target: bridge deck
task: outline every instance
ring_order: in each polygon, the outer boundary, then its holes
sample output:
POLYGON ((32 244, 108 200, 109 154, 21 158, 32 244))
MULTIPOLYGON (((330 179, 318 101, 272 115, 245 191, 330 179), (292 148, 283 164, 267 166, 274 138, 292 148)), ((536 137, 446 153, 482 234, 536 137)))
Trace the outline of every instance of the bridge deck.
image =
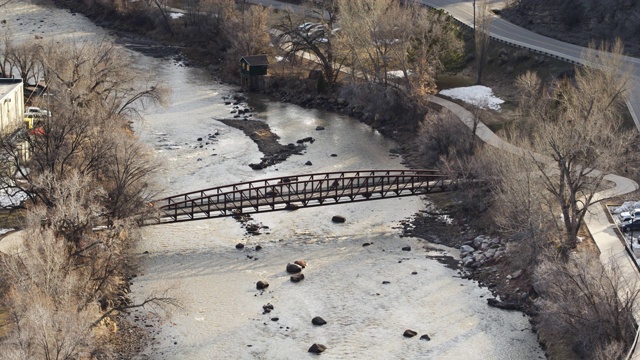
POLYGON ((160 214, 158 218, 148 221, 148 224, 187 221, 269 211, 288 210, 306 207, 416 195, 434 192, 443 191, 452 183, 445 174, 435 170, 367 170, 348 172, 334 172, 281 177, 240 183, 211 188, 172 196, 154 202, 154 206, 159 208, 160 214))

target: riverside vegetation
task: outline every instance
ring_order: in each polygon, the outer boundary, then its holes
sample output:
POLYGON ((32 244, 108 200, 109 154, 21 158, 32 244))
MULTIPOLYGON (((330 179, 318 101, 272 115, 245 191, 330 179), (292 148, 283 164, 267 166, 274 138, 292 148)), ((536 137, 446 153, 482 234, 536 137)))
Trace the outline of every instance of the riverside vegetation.
MULTIPOLYGON (((593 194, 604 186, 603 177, 589 175, 585 169, 619 172, 635 144, 624 128, 623 108, 627 77, 620 76, 622 43, 599 45, 614 54, 600 71, 580 67, 562 77, 544 76, 515 67, 524 59, 486 53, 473 59, 474 38, 443 13, 391 0, 353 0, 315 1, 308 4, 318 12, 327 12, 321 33, 300 32, 298 25, 311 19, 226 0, 170 4, 187 10, 185 15, 174 20, 159 2, 103 0, 87 4, 61 0, 57 3, 82 12, 105 26, 152 36, 155 41, 185 46, 184 54, 192 64, 207 66, 229 81, 236 81, 238 57, 249 54, 263 54, 284 59, 272 65, 268 93, 276 98, 347 113, 363 120, 400 141, 407 160, 414 166, 438 168, 460 176, 482 180, 468 183, 463 190, 434 198, 441 208, 429 212, 453 214, 456 226, 437 226, 444 232, 433 236, 433 218, 418 215, 410 233, 451 245, 465 245, 467 255, 491 246, 492 241, 474 241, 481 232, 497 239, 500 255, 468 263, 470 276, 492 282, 500 296, 530 314, 551 358, 621 359, 634 340, 633 311, 639 289, 633 288, 624 299, 617 295, 622 285, 614 270, 603 267, 589 243, 582 221, 593 194), (478 71, 477 79, 491 82, 491 68, 513 67, 508 73, 520 96, 512 121, 503 128, 502 135, 530 155, 518 157, 484 147, 469 130, 450 114, 428 103, 428 97, 436 92, 439 73, 482 67, 488 64, 483 77, 478 71), (294 57, 295 50, 311 52, 320 60, 320 66, 294 57), (534 153, 549 155, 553 162, 539 162, 530 156, 534 153), (288 43, 287 50, 270 46, 271 42, 288 43), (281 36, 271 39, 269 28, 279 29, 281 36), (320 76, 310 79, 308 70, 319 70, 320 76)), ((144 201, 154 194, 150 176, 156 166, 126 127, 136 101, 162 102, 165 87, 121 70, 128 68, 111 43, 64 47, 13 43, 5 36, 0 64, 19 71, 26 80, 44 78, 60 98, 51 109, 56 118, 45 123, 44 137, 29 138, 35 150, 27 172, 3 174, 6 182, 29 196, 26 230, 30 237, 29 256, 7 258, 5 270, 15 285, 6 291, 4 300, 13 324, 4 340, 9 350, 30 357, 65 355, 72 358, 91 356, 116 356, 103 335, 117 312, 136 305, 126 299, 126 249, 137 238, 135 220, 145 213, 144 201), (106 232, 91 231, 96 225, 107 225, 106 232), (36 333, 45 324, 46 332, 36 333), (95 137, 97 132, 111 136, 95 137)), ((144 301, 171 303, 169 296, 159 295, 144 301)), ((473 110, 485 122, 497 114, 473 110)), ((5 152, 12 154, 10 139, 6 139, 5 152)), ((547 60, 539 56, 532 63, 544 64, 547 60)))

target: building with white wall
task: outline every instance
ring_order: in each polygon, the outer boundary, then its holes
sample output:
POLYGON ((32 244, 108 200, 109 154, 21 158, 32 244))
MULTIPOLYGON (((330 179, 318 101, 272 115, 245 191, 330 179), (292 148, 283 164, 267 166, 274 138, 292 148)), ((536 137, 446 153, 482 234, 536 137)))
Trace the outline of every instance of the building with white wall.
POLYGON ((23 83, 22 79, 0 78, 0 134, 7 134, 11 133, 23 125, 24 109, 23 83))

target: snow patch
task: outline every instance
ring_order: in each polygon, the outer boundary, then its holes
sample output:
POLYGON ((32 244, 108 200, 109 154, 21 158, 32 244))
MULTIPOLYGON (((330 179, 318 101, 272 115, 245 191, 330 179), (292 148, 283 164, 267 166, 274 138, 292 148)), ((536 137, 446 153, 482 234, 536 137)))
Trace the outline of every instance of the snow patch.
POLYGON ((394 70, 392 71, 388 71, 387 73, 389 77, 396 78, 403 78, 404 76, 404 72, 401 70, 394 70))
POLYGON ((476 85, 474 86, 464 87, 448 89, 440 91, 440 94, 455 99, 461 100, 469 104, 482 108, 487 108, 500 111, 500 105, 505 101, 495 96, 494 95, 491 88, 480 85, 476 85))
POLYGON ((0 207, 7 207, 16 206, 20 205, 23 201, 27 199, 27 195, 23 192, 15 189, 9 188, 0 189, 0 207))

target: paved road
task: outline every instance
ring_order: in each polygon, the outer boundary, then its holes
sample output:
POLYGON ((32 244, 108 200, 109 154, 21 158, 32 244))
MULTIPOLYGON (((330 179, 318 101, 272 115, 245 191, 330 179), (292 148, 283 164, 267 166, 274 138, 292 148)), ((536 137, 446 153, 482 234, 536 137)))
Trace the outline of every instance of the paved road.
MULTIPOLYGON (((577 63, 585 64, 582 55, 586 48, 546 37, 520 27, 498 17, 494 17, 491 24, 491 34, 493 38, 500 40, 519 46, 528 48, 538 52, 545 53, 555 57, 559 57, 577 63)), ((469 0, 421 0, 420 3, 444 10, 463 23, 472 26, 473 24, 473 1, 469 0)), ((632 115, 637 128, 640 129, 640 59, 631 57, 625 57, 625 61, 629 64, 633 77, 629 97, 627 104, 632 115)))

